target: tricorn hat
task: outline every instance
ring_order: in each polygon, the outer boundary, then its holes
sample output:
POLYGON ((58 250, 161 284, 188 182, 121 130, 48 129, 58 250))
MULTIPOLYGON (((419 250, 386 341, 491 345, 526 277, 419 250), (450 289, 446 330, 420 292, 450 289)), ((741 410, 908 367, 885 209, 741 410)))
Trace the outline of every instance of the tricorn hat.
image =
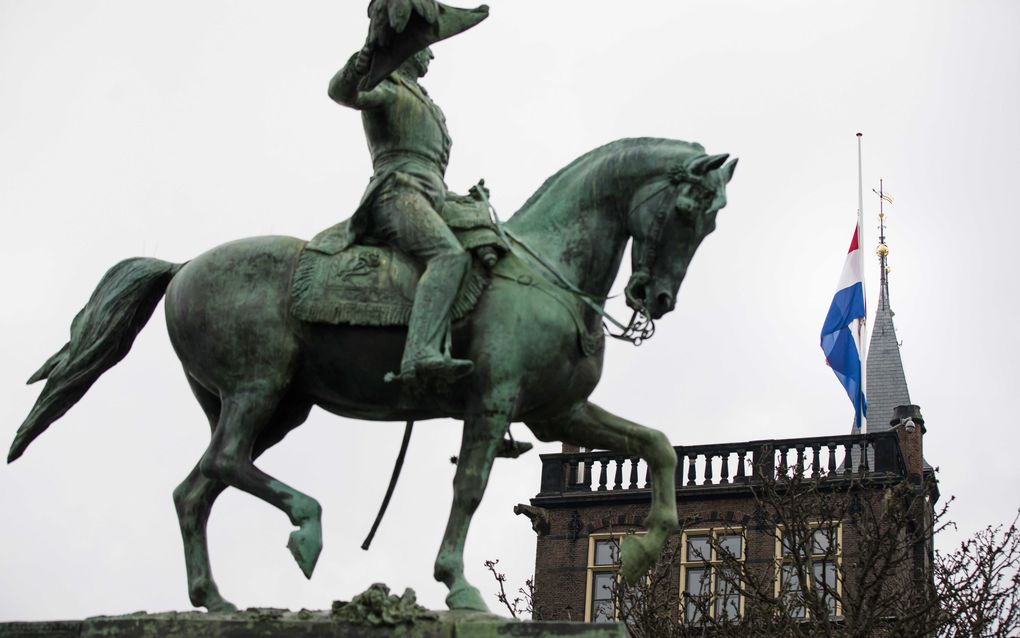
POLYGON ((400 32, 387 34, 385 43, 376 41, 369 70, 360 88, 366 91, 372 89, 413 55, 435 43, 456 35, 473 27, 488 17, 489 9, 486 4, 473 9, 466 9, 449 6, 436 2, 438 10, 431 20, 417 12, 412 11, 405 28, 400 32))

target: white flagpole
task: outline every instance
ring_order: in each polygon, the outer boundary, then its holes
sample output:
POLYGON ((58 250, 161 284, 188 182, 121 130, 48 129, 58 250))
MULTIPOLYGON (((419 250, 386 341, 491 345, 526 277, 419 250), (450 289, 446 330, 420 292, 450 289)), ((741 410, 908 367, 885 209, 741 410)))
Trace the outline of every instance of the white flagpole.
MULTIPOLYGON (((867 299, 864 272, 863 249, 865 244, 863 236, 863 182, 862 159, 862 133, 857 133, 858 149, 858 217, 857 225, 859 250, 858 255, 859 264, 862 280, 862 289, 865 301, 865 317, 858 321, 857 335, 859 355, 861 366, 861 383, 860 394, 864 394, 866 386, 866 358, 867 336, 867 299)), ((866 419, 862 414, 861 421, 861 432, 867 432, 866 419)))

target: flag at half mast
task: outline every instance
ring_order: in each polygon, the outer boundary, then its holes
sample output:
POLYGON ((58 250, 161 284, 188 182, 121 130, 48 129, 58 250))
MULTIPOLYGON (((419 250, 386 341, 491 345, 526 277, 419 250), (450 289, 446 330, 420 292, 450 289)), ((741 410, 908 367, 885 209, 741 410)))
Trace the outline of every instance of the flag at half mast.
POLYGON ((866 400, 864 394, 863 365, 864 324, 866 313, 863 273, 863 256, 859 246, 859 225, 855 229, 837 289, 822 328, 820 342, 827 362, 845 389, 854 407, 854 431, 860 432, 866 413, 866 400))

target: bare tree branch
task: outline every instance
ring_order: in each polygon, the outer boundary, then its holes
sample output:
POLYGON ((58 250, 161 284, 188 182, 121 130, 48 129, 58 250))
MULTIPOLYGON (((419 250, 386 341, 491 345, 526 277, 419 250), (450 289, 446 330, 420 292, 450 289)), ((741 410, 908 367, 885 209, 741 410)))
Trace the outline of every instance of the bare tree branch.
MULTIPOLYGON (((683 521, 658 562, 641 582, 628 587, 619 580, 613 590, 614 610, 634 638, 664 638, 762 636, 789 638, 1017 638, 1020 632, 1020 511, 1010 525, 989 526, 963 541, 955 552, 934 551, 934 536, 954 524, 946 518, 951 499, 936 510, 930 486, 843 474, 809 478, 788 469, 750 481, 755 511, 742 527, 742 543, 774 543, 778 550, 771 560, 749 560, 715 549, 712 559, 697 564, 712 572, 716 590, 697 595, 685 594, 680 582, 683 532, 695 521, 683 521), (723 617, 715 603, 719 591, 737 591, 743 604, 739 620, 723 617), (685 619, 687 606, 696 622, 685 619)), ((497 597, 515 618, 525 609, 532 614, 536 599, 532 579, 519 591, 523 597, 508 603, 504 587, 505 576, 495 570, 496 560, 485 563, 500 585, 497 597)))

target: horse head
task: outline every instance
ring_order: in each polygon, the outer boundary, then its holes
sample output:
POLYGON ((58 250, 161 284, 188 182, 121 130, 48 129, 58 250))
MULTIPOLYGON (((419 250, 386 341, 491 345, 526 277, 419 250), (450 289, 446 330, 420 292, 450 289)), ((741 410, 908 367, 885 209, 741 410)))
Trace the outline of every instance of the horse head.
POLYGON ((701 154, 686 158, 671 166, 666 175, 655 179, 641 187, 632 198, 627 218, 628 230, 632 238, 632 275, 625 291, 628 306, 656 320, 674 308, 678 291, 694 253, 704 238, 715 229, 717 212, 726 205, 726 185, 732 177, 737 163, 736 159, 727 163, 728 155, 713 155, 701 154))

